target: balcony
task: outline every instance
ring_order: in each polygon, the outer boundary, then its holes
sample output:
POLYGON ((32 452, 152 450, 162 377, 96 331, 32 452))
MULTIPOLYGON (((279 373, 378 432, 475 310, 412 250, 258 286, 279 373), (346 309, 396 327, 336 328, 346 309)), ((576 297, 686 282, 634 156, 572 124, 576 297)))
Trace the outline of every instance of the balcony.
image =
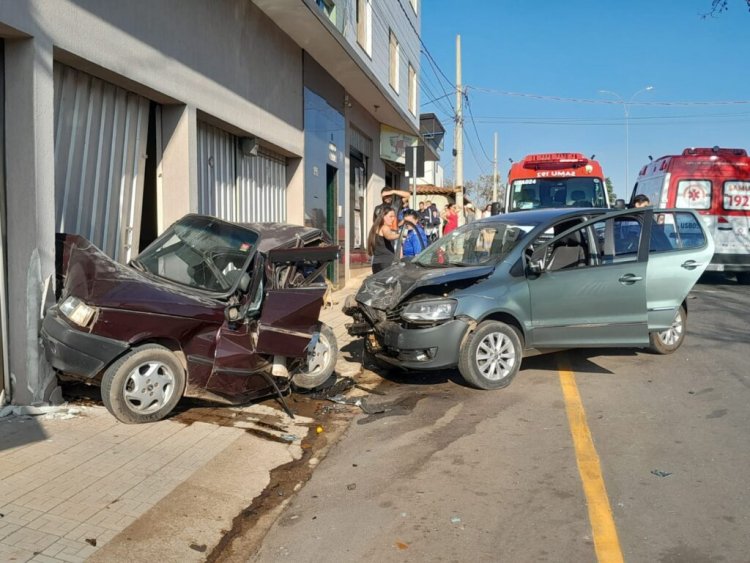
MULTIPOLYGON (((343 86, 345 90, 380 122, 408 133, 419 135, 419 128, 404 108, 400 107, 397 100, 390 94, 388 84, 381 83, 369 67, 369 60, 364 52, 357 46, 349 44, 330 16, 329 2, 315 0, 252 0, 283 31, 289 36, 343 86)), ((374 46, 373 48, 387 48, 387 46, 374 46)))

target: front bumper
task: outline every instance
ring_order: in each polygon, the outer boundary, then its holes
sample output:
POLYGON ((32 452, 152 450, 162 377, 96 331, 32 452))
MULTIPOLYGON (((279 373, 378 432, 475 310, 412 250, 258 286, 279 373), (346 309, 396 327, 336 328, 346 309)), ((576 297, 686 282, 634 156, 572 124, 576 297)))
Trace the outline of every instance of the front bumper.
POLYGON ((434 327, 415 329, 407 329, 392 321, 379 322, 375 328, 375 336, 382 349, 373 351, 377 358, 390 364, 401 368, 422 370, 455 367, 458 363, 461 344, 470 326, 466 320, 460 319, 455 319, 434 327))
POLYGON ((92 379, 115 359, 129 348, 128 343, 95 335, 75 329, 63 319, 57 308, 53 307, 47 312, 42 325, 41 335, 47 361, 58 371, 83 379, 92 379))

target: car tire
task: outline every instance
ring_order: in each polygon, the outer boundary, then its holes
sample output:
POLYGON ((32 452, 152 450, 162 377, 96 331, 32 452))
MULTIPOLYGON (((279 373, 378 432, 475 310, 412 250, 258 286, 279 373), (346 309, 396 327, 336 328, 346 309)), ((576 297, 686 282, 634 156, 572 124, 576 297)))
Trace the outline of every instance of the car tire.
POLYGON ((743 285, 750 285, 750 272, 740 272, 736 274, 736 276, 738 284, 743 285))
POLYGON ((309 391, 317 388, 327 382, 334 372, 338 356, 338 346, 335 335, 330 327, 321 323, 317 344, 314 349, 309 352, 301 367, 292 375, 291 382, 294 388, 309 391))
POLYGON ((182 397, 186 381, 185 370, 176 355, 166 348, 152 343, 132 349, 117 360, 105 371, 101 384, 101 394, 104 405, 112 415, 120 421, 129 424, 152 422, 161 420, 171 412, 182 397))
POLYGON ((681 346, 685 336, 687 325, 687 313, 683 305, 681 306, 676 314, 671 326, 667 329, 663 331, 653 332, 649 334, 649 338, 650 344, 649 349, 652 353, 664 355, 673 353, 681 346))
POLYGON ((462 376, 468 384, 476 388, 487 390, 504 388, 509 385, 519 370, 523 355, 523 347, 520 336, 514 327, 498 321, 484 321, 478 325, 477 329, 472 333, 460 352, 458 368, 462 376))

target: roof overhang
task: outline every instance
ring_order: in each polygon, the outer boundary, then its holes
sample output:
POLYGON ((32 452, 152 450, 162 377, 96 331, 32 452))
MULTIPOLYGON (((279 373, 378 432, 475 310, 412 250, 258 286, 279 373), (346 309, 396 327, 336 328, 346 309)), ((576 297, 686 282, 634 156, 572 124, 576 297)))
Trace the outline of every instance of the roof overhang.
POLYGON ((408 133, 419 135, 419 127, 416 117, 410 117, 399 105, 396 99, 388 90, 388 86, 381 84, 365 61, 366 53, 349 44, 342 34, 317 6, 314 0, 252 0, 282 30, 289 36, 343 86, 346 91, 380 122, 408 133))

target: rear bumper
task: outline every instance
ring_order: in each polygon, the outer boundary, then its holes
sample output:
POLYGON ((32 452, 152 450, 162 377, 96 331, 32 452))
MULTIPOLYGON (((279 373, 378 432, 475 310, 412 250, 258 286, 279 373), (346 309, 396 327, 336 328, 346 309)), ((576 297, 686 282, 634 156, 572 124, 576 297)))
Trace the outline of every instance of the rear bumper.
POLYGON ((53 307, 47 312, 42 325, 41 335, 47 361, 57 370, 69 375, 75 376, 81 379, 92 379, 115 359, 129 348, 128 343, 95 335, 75 329, 62 318, 57 308, 53 307))
POLYGON ((461 342, 469 328, 468 322, 461 319, 454 319, 438 326, 420 329, 407 329, 394 322, 379 322, 375 329, 378 340, 382 347, 381 351, 375 353, 378 359, 400 368, 422 370, 446 368, 453 367, 458 364, 461 342))
POLYGON ((718 253, 718 252, 714 254, 710 264, 709 264, 706 271, 731 272, 739 272, 750 271, 750 253, 746 254, 740 254, 718 253))

